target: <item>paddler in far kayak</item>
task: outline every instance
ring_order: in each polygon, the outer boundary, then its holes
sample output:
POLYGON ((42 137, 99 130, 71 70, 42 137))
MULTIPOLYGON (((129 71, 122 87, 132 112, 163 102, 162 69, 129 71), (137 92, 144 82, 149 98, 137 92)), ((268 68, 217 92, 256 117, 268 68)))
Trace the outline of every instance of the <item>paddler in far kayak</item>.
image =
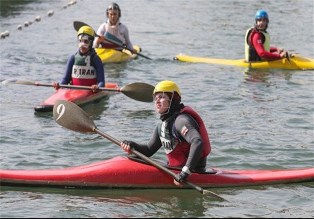
POLYGON ((269 61, 276 60, 284 58, 289 58, 288 52, 283 49, 270 46, 270 36, 266 30, 268 26, 269 22, 269 18, 267 12, 264 10, 258 10, 255 16, 255 26, 248 29, 245 36, 245 59, 247 62, 254 61, 269 61))
POLYGON ((181 93, 178 86, 172 81, 165 80, 158 83, 155 87, 153 93, 155 109, 160 116, 161 122, 156 126, 152 136, 148 144, 140 144, 127 140, 122 141, 121 146, 126 152, 130 153, 132 148, 147 156, 151 156, 157 152, 162 147, 164 148, 168 161, 168 166, 181 168, 181 172, 176 177, 174 181, 176 185, 180 186, 183 181, 187 179, 191 172, 205 172, 207 157, 211 150, 210 140, 204 123, 198 113, 190 107, 184 105, 181 101, 181 93))
MULTIPOLYGON (((79 50, 74 54, 70 56, 67 62, 66 70, 60 84, 66 84, 86 86, 91 86, 91 90, 95 92, 100 87, 105 87, 105 72, 103 64, 101 60, 92 47, 95 34, 94 30, 88 26, 83 26, 78 30, 77 34, 79 50)), ((59 89, 59 83, 53 81, 53 85, 55 89, 59 89)))
POLYGON ((117 46, 105 40, 105 36, 107 32, 117 40, 114 41, 118 41, 125 45, 126 47, 132 51, 132 52, 136 53, 138 52, 134 49, 132 44, 130 40, 129 33, 127 26, 123 24, 120 22, 121 14, 121 10, 118 4, 116 3, 112 3, 107 7, 106 12, 107 21, 101 24, 98 29, 97 31, 97 35, 94 42, 94 48, 100 48, 98 47, 109 48, 116 48, 117 46))

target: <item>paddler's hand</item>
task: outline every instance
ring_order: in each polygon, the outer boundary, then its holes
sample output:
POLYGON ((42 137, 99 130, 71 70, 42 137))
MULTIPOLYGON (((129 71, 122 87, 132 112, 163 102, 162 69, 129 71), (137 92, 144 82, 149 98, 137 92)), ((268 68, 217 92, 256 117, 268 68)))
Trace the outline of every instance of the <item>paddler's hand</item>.
POLYGON ((60 87, 59 83, 57 82, 53 82, 52 86, 56 89, 54 90, 58 90, 60 87))
POLYGON ((182 171, 178 174, 176 176, 174 180, 174 184, 178 186, 182 186, 182 183, 188 178, 191 173, 188 167, 186 166, 185 165, 182 169, 182 171))
POLYGON ((137 54, 138 53, 136 49, 127 47, 126 43, 125 45, 124 43, 122 47, 123 47, 123 48, 128 50, 133 54, 137 54))
POLYGON ((130 154, 131 152, 131 148, 132 148, 135 146, 133 145, 137 143, 134 142, 125 140, 121 142, 120 145, 123 150, 130 154))
POLYGON ((102 47, 102 43, 105 43, 105 37, 103 36, 97 36, 95 39, 94 48, 101 48, 102 47))
POLYGON ((137 54, 138 53, 136 49, 132 48, 134 49, 131 49, 131 51, 133 54, 137 54))
POLYGON ((280 53, 280 57, 283 58, 289 58, 288 53, 288 51, 284 50, 283 49, 280 53))
POLYGON ((99 85, 92 85, 91 88, 92 91, 95 92, 97 91, 99 87, 97 86, 99 85))

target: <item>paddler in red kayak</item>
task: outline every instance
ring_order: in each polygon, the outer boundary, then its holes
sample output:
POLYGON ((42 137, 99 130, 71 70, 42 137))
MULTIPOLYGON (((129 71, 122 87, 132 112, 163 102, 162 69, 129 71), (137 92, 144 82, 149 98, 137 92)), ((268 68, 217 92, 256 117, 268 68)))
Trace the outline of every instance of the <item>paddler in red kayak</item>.
POLYGON ((254 61, 267 61, 276 60, 284 58, 288 58, 288 52, 282 48, 270 47, 270 36, 266 30, 268 26, 269 20, 268 13, 264 10, 258 10, 255 16, 255 26, 248 29, 245 36, 245 58, 247 62, 254 61))
MULTIPOLYGON (((95 92, 99 87, 104 87, 105 83, 105 72, 103 64, 101 60, 92 47, 95 34, 94 30, 88 26, 83 26, 78 30, 77 34, 79 50, 74 54, 70 56, 67 62, 66 70, 60 84, 66 84, 86 86, 91 86, 91 90, 95 92)), ((59 83, 53 81, 53 85, 55 89, 59 89, 59 83)))
POLYGON ((126 152, 130 153, 132 148, 149 157, 156 153, 161 147, 163 147, 168 159, 168 166, 181 168, 181 172, 177 176, 174 182, 176 185, 180 186, 183 181, 187 179, 191 172, 205 172, 207 157, 211 150, 211 146, 206 127, 198 113, 190 107, 181 103, 181 93, 178 86, 172 81, 165 80, 158 83, 155 87, 153 93, 155 109, 160 116, 161 122, 156 127, 148 144, 139 144, 135 142, 127 140, 122 141, 121 146, 126 152))

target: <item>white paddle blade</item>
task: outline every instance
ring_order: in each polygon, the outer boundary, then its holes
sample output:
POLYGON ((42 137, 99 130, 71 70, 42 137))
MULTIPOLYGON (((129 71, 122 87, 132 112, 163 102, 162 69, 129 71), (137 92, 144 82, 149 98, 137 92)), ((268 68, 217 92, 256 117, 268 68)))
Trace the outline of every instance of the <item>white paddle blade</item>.
POLYGON ((8 79, 3 81, 2 80, 2 84, 6 85, 11 84, 15 84, 30 85, 35 85, 37 84, 31 81, 23 80, 12 79, 8 79))

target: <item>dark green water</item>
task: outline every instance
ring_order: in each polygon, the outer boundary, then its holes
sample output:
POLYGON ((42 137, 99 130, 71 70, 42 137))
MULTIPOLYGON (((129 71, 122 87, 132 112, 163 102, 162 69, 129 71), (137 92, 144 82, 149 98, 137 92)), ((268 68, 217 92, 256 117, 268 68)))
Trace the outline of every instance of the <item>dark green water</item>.
MULTIPOLYGON (((203 0, 191 1, 166 1, 122 0, 118 2, 122 10, 122 22, 128 26, 133 44, 140 45, 144 55, 151 57, 152 61, 141 58, 128 63, 105 65, 107 82, 117 82, 120 86, 139 81, 155 85, 160 80, 168 79, 176 81, 181 89, 184 103, 197 109, 205 120, 213 147, 212 152, 208 159, 208 166, 227 169, 288 169, 314 166, 314 116, 313 71, 263 70, 250 72, 249 76, 244 74, 245 69, 238 67, 203 64, 177 63, 171 59, 179 53, 215 58, 238 59, 243 57, 245 30, 254 23, 254 16, 257 9, 264 8, 269 12, 270 20, 269 30, 273 44, 292 50, 306 57, 314 57, 313 0, 291 1, 207 1, 203 0)), ((210 189, 230 201, 224 202, 201 196, 194 190, 68 190, 41 188, 23 188, 1 187, 0 198, 0 217, 7 217, 208 217, 314 217, 313 183, 240 188, 210 189)), ((25 4, 14 4, 18 1, 1 1, 0 32, 9 31, 11 36, 0 40, 1 71, 0 80, 11 79, 21 79, 51 83, 62 77, 68 56, 77 50, 76 35, 73 26, 73 20, 85 21, 96 29, 105 18, 106 1, 77 0, 77 4, 66 7, 66 1, 29 1, 25 4), (40 15, 42 20, 18 31, 17 26, 33 20, 40 15), (47 16, 52 9, 54 16, 47 16)), ((121 149, 100 136, 77 133, 61 128, 52 118, 52 114, 34 114, 34 107, 53 93, 53 88, 14 85, 6 86, 0 85, 0 121, 1 169, 39 169, 60 168, 91 163, 125 154, 121 149)), ((135 101, 122 94, 114 94, 99 103, 84 107, 99 129, 119 139, 130 139, 147 142, 157 121, 152 104, 135 101)), ((162 149, 153 158, 165 160, 162 149)))

